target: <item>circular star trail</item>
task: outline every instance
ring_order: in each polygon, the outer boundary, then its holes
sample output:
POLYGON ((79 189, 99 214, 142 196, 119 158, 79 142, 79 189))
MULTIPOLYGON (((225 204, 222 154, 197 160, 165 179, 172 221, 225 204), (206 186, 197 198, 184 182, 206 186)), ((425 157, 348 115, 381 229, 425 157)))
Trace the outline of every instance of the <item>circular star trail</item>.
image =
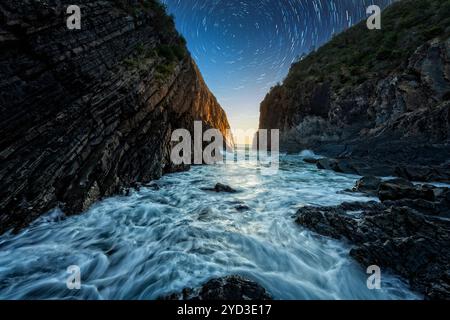
POLYGON ((260 103, 270 88, 285 77, 291 64, 301 56, 322 45, 336 33, 340 32, 367 17, 366 8, 374 3, 384 9, 393 0, 163 0, 170 13, 174 15, 177 27, 187 40, 189 49, 200 68, 208 85, 228 114, 232 127, 244 129, 257 128, 260 103))

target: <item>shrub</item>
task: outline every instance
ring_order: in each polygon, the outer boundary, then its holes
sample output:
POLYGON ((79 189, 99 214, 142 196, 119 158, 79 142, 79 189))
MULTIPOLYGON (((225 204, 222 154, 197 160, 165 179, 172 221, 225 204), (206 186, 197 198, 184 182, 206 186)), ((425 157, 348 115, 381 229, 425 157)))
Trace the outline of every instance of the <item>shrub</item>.
POLYGON ((165 59, 169 62, 179 61, 183 60, 186 56, 187 52, 184 46, 180 45, 171 45, 173 46, 165 45, 161 45, 161 46, 157 48, 158 57, 159 56, 165 59))

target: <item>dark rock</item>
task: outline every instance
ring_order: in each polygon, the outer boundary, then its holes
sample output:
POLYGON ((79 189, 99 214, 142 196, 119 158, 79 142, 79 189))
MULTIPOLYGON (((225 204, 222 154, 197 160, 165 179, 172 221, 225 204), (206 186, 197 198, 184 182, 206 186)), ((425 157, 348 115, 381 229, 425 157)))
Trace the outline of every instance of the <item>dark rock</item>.
POLYGON ((158 184, 154 183, 149 183, 151 184, 144 184, 143 186, 147 188, 151 189, 155 191, 159 191, 161 188, 158 184))
POLYGON ((425 214, 446 217, 450 217, 449 209, 450 207, 448 199, 450 192, 449 188, 436 187, 431 185, 415 185, 408 181, 403 179, 395 179, 384 181, 376 177, 364 177, 357 182, 351 192, 361 192, 373 196, 378 196, 385 206, 409 207, 425 214))
POLYGON ((385 202, 384 204, 376 203, 362 204, 364 203, 344 204, 334 207, 305 207, 298 211, 296 222, 322 235, 350 241, 354 246, 350 253, 351 256, 365 267, 376 265, 394 272, 408 280, 413 290, 423 293, 428 299, 450 299, 450 278, 448 277, 450 270, 450 220, 433 217, 408 206, 401 207, 385 202))
POLYGON ((352 191, 364 193, 377 196, 379 191, 380 184, 383 183, 381 179, 374 176, 366 176, 368 177, 364 177, 358 181, 352 191))
POLYGON ((423 199, 431 201, 434 201, 434 193, 432 189, 425 187, 417 187, 413 184, 406 180, 402 179, 394 179, 388 181, 382 182, 379 187, 378 195, 381 201, 391 200, 408 199, 423 199))
POLYGON ((207 207, 205 208, 201 208, 198 214, 198 220, 201 221, 209 221, 213 215, 214 211, 213 212, 212 208, 207 207))
POLYGON ((412 166, 404 165, 402 166, 397 166, 395 169, 395 174, 399 177, 407 179, 411 181, 450 181, 450 168, 442 166, 412 166))
POLYGON ((235 207, 236 210, 240 212, 246 211, 250 210, 250 207, 246 205, 239 205, 235 207))
POLYGON ((336 162, 333 160, 326 158, 322 159, 321 159, 316 162, 317 166, 318 169, 327 170, 334 170, 335 166, 336 166, 336 162))
POLYGON ((171 134, 174 129, 185 128, 192 132, 194 120, 203 121, 203 129, 218 128, 224 135, 229 126, 225 113, 207 87, 198 69, 187 50, 173 23, 159 5, 146 6, 139 0, 112 1, 81 0, 77 2, 83 13, 81 30, 71 31, 66 28, 65 9, 70 1, 4 0, 1 5, 0 35, 0 113, 0 233, 12 228, 18 229, 27 225, 37 217, 62 203, 67 214, 75 214, 83 211, 100 198, 120 193, 138 182, 147 183, 160 177, 165 173, 187 169, 183 166, 175 166, 170 162, 171 134), (183 54, 175 58, 161 57, 155 54, 160 47, 169 47, 183 54))
POLYGON ((306 158, 302 160, 304 161, 304 162, 309 164, 313 164, 317 165, 319 161, 319 159, 310 158, 306 158))
POLYGON ((200 288, 196 289, 185 289, 180 293, 173 294, 159 299, 162 300, 194 300, 217 301, 249 301, 253 300, 257 301, 272 300, 272 297, 267 293, 265 289, 256 283, 238 276, 228 276, 228 277, 210 280, 200 288))
POLYGON ((207 191, 211 191, 219 193, 237 193, 237 190, 234 189, 229 186, 219 183, 217 183, 214 188, 202 188, 202 190, 207 191))
POLYGON ((214 190, 217 192, 236 193, 237 191, 229 186, 219 183, 215 186, 214 190))
POLYGON ((358 175, 359 173, 352 163, 352 162, 346 159, 337 159, 336 162, 336 166, 332 169, 337 172, 350 174, 354 174, 358 175))
POLYGON ((376 54, 357 61, 351 53, 360 51, 360 44, 366 41, 374 46, 366 49, 370 52, 378 51, 380 41, 386 43, 391 35, 367 35, 363 20, 360 26, 346 31, 318 50, 292 65, 288 76, 282 84, 274 87, 265 98, 260 107, 260 129, 280 129, 280 149, 292 152, 308 149, 327 157, 337 159, 341 161, 320 160, 318 164, 319 168, 347 173, 357 173, 364 176, 397 176, 413 181, 450 181, 450 103, 448 99, 450 90, 450 39, 441 15, 444 9, 444 2, 440 0, 427 0, 429 8, 426 19, 413 25, 396 24, 397 17, 406 12, 424 15, 415 0, 405 0, 388 7, 383 14, 387 19, 384 23, 396 25, 395 34, 405 34, 389 50, 401 53, 383 57, 376 54), (436 27, 437 33, 424 36, 416 31, 436 27), (345 47, 348 53, 335 54, 345 47), (366 37, 373 37, 371 42, 366 37))
POLYGON ((352 164, 351 162, 346 159, 332 159, 324 158, 326 159, 321 159, 316 162, 318 169, 332 170, 336 172, 342 173, 353 174, 358 174, 358 172, 352 164))

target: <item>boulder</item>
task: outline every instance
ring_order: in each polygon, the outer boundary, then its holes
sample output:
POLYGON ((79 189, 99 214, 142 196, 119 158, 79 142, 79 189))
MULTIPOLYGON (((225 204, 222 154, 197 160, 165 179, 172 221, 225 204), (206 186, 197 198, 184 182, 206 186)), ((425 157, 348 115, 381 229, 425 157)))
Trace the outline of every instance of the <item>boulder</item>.
POLYGON ((307 158, 303 159, 304 162, 309 164, 313 164, 317 165, 317 164, 319 161, 319 159, 311 158, 307 158))
POLYGON ((378 194, 379 188, 382 181, 380 178, 373 176, 368 176, 364 177, 358 181, 352 191, 364 193, 371 195, 377 196, 378 194))
POLYGON ((433 188, 427 187, 428 186, 421 187, 416 186, 410 182, 406 180, 402 179, 394 179, 388 181, 382 182, 379 186, 379 190, 378 195, 381 201, 391 200, 408 199, 423 199, 431 201, 434 201, 435 197, 434 195, 433 188))
POLYGON ((237 193, 237 190, 234 189, 227 185, 221 184, 222 183, 217 183, 214 188, 202 188, 202 190, 207 191, 211 191, 219 193, 237 193))
POLYGON ((341 173, 354 174, 358 174, 358 173, 357 169, 353 166, 352 162, 347 159, 331 159, 326 158, 316 161, 317 169, 330 170, 341 173))
POLYGON ((183 290, 179 293, 175 293, 165 297, 160 298, 160 300, 194 300, 217 301, 250 301, 254 300, 258 301, 267 300, 272 300, 272 298, 263 287, 252 281, 243 278, 239 276, 235 275, 211 280, 206 283, 200 288, 195 289, 187 288, 183 290))
POLYGON ((237 211, 242 212, 250 210, 250 207, 244 204, 240 204, 242 205, 237 205, 235 208, 237 211))

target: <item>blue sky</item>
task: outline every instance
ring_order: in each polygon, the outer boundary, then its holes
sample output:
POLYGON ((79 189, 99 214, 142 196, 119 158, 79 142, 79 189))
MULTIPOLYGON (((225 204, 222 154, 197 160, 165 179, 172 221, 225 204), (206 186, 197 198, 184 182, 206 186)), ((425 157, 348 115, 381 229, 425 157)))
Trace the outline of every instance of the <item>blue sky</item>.
POLYGON ((271 87, 284 79, 293 61, 302 54, 306 54, 329 40, 334 33, 338 33, 366 17, 366 8, 373 4, 385 7, 393 0, 163 0, 171 14, 175 16, 177 28, 186 38, 190 52, 196 61, 209 87, 227 113, 232 128, 239 129, 257 128, 259 119, 259 105, 271 87))

